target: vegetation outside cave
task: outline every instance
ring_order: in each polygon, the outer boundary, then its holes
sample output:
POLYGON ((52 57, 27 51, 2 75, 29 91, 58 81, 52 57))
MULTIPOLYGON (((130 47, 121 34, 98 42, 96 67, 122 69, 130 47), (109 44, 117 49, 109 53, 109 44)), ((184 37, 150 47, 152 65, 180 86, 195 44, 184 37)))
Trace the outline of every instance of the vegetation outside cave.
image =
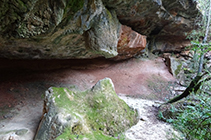
POLYGON ((198 58, 193 61, 193 63, 196 63, 191 66, 196 66, 198 63, 197 71, 195 67, 191 67, 191 71, 188 71, 196 75, 192 80, 189 85, 183 93, 179 95, 168 101, 160 106, 160 111, 158 115, 161 119, 173 124, 176 128, 184 133, 185 137, 189 140, 195 139, 200 140, 206 140, 210 139, 211 135, 211 95, 210 93, 211 89, 210 84, 211 86, 211 66, 206 65, 207 60, 203 58, 207 52, 211 51, 211 47, 209 35, 210 22, 211 10, 211 0, 197 0, 199 8, 203 14, 203 18, 201 21, 197 21, 201 28, 197 31, 193 31, 188 38, 193 40, 191 48, 194 53, 193 58, 198 58))

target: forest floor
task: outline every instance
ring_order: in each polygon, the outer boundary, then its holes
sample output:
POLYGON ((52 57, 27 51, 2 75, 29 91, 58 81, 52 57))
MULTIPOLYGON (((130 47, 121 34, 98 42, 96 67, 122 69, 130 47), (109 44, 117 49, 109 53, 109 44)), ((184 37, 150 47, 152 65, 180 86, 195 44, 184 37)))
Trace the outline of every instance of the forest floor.
POLYGON ((126 136, 133 140, 150 140, 154 139, 159 140, 164 140, 169 138, 169 135, 173 130, 170 125, 158 120, 156 116, 157 112, 156 106, 172 97, 171 90, 175 84, 175 78, 169 73, 167 68, 164 63, 162 58, 158 57, 154 57, 150 59, 136 58, 124 61, 118 62, 103 59, 87 60, 26 60, 6 60, 4 59, 0 60, 0 110, 0 140, 6 140, 14 138, 14 140, 32 140, 42 115, 43 103, 43 97, 46 90, 51 86, 62 87, 70 87, 74 86, 81 90, 85 90, 90 88, 100 80, 106 77, 111 78, 115 87, 116 93, 130 105, 138 109, 141 117, 139 123, 126 132, 126 136))

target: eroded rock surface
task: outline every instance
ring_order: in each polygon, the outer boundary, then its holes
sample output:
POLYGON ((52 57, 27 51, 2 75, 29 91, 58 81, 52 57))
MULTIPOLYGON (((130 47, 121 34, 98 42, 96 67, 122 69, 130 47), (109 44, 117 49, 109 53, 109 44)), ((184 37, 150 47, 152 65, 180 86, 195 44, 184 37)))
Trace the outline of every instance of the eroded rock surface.
POLYGON ((146 42, 144 37, 140 40, 133 37, 136 33, 136 37, 147 36, 149 47, 152 51, 162 51, 166 52, 175 51, 179 51, 190 43, 185 39, 187 34, 195 27, 194 20, 199 13, 198 9, 196 7, 196 3, 191 0, 141 0, 143 1, 134 0, 70 0, 72 1, 64 0, 55 1, 51 0, 34 0, 30 1, 21 0, 17 1, 7 1, 1 2, 0 11, 0 58, 30 59, 77 59, 102 57, 111 58, 115 57, 119 59, 125 59, 141 53, 144 48, 146 43, 143 43, 139 48, 139 41, 146 42), (123 44, 122 32, 127 27, 121 25, 126 25, 135 31, 127 32, 128 36, 132 36, 127 45, 123 44), (134 39, 134 43, 130 41, 134 39))
POLYGON ((197 25, 193 24, 195 19, 199 13, 196 7, 196 3, 192 0, 140 0, 142 1, 134 0, 103 0, 104 4, 109 8, 115 8, 119 21, 123 24, 129 26, 134 30, 141 34, 146 35, 149 39, 149 47, 151 47, 152 51, 162 51, 166 52, 175 51, 181 51, 181 48, 184 48, 188 43, 186 39, 187 34, 197 25))
POLYGON ((51 88, 46 92, 45 96, 43 117, 38 129, 38 131, 35 137, 35 140, 63 139, 72 139, 76 138, 80 140, 85 139, 93 140, 106 139, 115 139, 114 136, 122 132, 129 128, 134 124, 137 123, 138 115, 136 111, 130 109, 128 105, 116 95, 112 81, 108 78, 104 78, 106 79, 101 80, 90 90, 83 92, 76 91, 75 89, 70 90, 66 88, 51 88))
POLYGON ((111 59, 118 60, 130 58, 136 55, 140 54, 141 51, 145 49, 146 45, 146 36, 140 34, 134 31, 129 27, 122 24, 120 34, 121 34, 118 43, 117 48, 119 55, 111 59))

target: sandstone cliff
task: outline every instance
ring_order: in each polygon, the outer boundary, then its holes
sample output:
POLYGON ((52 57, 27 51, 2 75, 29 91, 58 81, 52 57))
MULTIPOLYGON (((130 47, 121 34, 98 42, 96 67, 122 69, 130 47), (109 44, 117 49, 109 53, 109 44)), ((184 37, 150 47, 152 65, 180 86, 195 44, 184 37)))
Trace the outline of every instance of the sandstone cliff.
POLYGON ((13 0, 9 1, 1 1, 0 10, 0 58, 31 59, 77 59, 103 57, 116 59, 116 60, 129 58, 134 56, 140 54, 147 44, 152 51, 180 51, 183 47, 187 46, 189 42, 185 39, 187 35, 195 26, 194 20, 200 13, 196 7, 196 3, 191 0, 77 0, 33 0, 29 1, 25 0, 13 0))

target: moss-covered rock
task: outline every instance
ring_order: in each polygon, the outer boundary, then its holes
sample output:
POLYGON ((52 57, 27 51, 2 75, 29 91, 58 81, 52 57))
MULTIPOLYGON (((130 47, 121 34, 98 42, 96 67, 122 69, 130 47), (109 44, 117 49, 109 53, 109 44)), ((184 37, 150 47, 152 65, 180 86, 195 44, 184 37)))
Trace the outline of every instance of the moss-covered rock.
POLYGON ((35 140, 44 140, 55 139, 59 140, 74 139, 82 139, 97 140, 101 139, 106 140, 106 139, 110 140, 115 139, 114 136, 123 132, 137 122, 137 112, 130 109, 128 105, 116 95, 112 81, 108 78, 99 81, 91 90, 83 91, 77 91, 74 89, 70 90, 67 88, 59 88, 53 87, 48 90, 45 95, 43 118, 39 126, 38 131, 35 137, 35 140))

